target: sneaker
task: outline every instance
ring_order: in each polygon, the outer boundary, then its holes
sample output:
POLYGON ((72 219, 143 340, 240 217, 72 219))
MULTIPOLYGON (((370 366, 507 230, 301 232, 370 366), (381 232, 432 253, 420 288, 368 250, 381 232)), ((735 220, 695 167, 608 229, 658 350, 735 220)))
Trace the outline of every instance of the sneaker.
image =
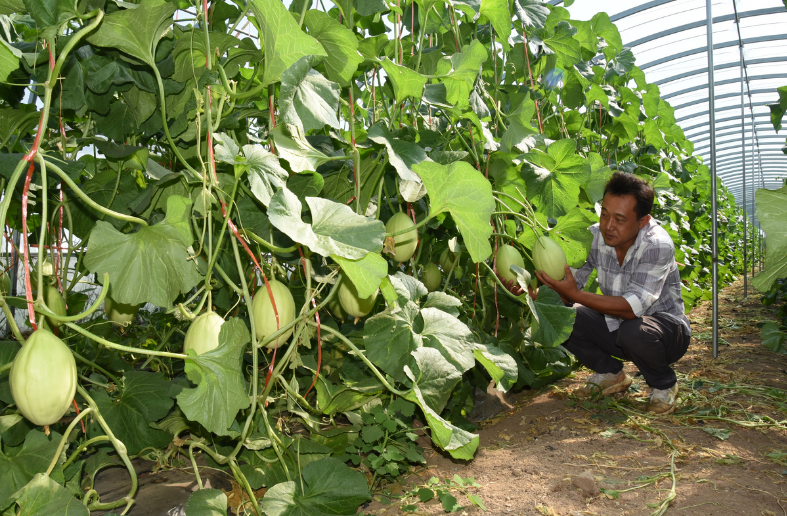
POLYGON ((673 387, 666 389, 653 389, 649 400, 646 407, 646 411, 653 414, 666 415, 672 413, 675 409, 675 402, 678 390, 677 382, 673 387))
POLYGON ((575 395, 581 397, 588 397, 600 395, 606 395, 626 391, 632 383, 632 379, 622 371, 616 374, 612 373, 595 373, 589 377, 584 386, 579 388, 574 391, 575 395))

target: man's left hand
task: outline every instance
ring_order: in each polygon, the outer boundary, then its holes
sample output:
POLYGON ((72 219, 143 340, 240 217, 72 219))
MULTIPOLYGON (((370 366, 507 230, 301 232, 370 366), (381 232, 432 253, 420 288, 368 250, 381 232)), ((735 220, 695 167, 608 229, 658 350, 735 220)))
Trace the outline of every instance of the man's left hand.
POLYGON ((564 303, 575 302, 575 297, 578 292, 577 285, 570 268, 567 264, 565 267, 565 278, 559 281, 552 279, 543 271, 536 271, 536 275, 541 282, 556 291, 560 296, 564 303))

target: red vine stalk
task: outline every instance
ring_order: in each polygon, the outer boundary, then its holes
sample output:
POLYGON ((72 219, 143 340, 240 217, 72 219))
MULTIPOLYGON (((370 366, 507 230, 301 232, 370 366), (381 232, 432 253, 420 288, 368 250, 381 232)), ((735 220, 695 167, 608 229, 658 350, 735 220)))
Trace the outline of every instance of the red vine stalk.
MULTIPOLYGON (((315 318, 317 329, 317 343, 318 355, 315 375, 311 384, 304 395, 304 399, 307 396, 316 383, 321 367, 322 356, 321 339, 321 323, 319 315, 319 311, 315 311, 315 318)), ((299 246, 298 250, 301 258, 301 262, 304 273, 304 275, 308 274, 304 256, 301 248, 299 246)), ((315 309, 317 305, 312 292, 309 292, 312 304, 315 309)))
POLYGON ((528 75, 530 79, 531 84, 531 88, 533 92, 533 98, 535 105, 538 121, 539 126, 540 134, 543 134, 543 124, 541 114, 539 108, 537 99, 535 97, 535 88, 529 58, 528 45, 526 32, 523 27, 523 32, 524 44, 523 48, 525 56, 525 60, 527 65, 528 75))
MULTIPOLYGON (((34 331, 38 329, 35 320, 35 315, 33 306, 32 289, 30 278, 29 253, 27 231, 27 212, 29 191, 35 164, 31 162, 29 166, 24 185, 22 200, 22 229, 24 260, 25 280, 26 296, 28 307, 28 314, 31 325, 34 331)), ((39 248, 39 262, 42 258, 41 251, 39 248)))
POLYGON ((3 231, 3 236, 10 246, 11 250, 10 255, 9 265, 3 270, 3 274, 7 274, 9 270, 13 267, 13 264, 15 260, 15 256, 18 256, 19 252, 13 242, 8 236, 5 229, 3 231))
MULTIPOLYGON (((280 319, 274 296, 268 280, 262 268, 253 253, 239 233, 237 228, 232 221, 226 208, 226 204, 222 198, 218 196, 222 213, 235 237, 241 244, 259 271, 265 284, 268 295, 275 315, 277 331, 280 329, 280 319)), ((211 132, 207 130, 207 141, 210 166, 215 181, 218 182, 215 160, 213 149, 211 132)), ((265 382, 265 388, 268 385, 275 363, 277 347, 274 351, 265 382)), ((209 109, 212 104, 212 98, 210 86, 207 86, 209 109)), ((271 118, 273 114, 271 110, 271 118)))

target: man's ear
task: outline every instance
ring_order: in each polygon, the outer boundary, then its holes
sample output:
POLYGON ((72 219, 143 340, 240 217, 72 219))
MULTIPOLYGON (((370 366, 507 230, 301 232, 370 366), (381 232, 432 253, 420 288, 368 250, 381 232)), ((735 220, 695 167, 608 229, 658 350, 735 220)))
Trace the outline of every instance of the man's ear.
POLYGON ((641 229, 650 222, 651 219, 651 215, 647 215, 639 219, 639 229, 641 229))

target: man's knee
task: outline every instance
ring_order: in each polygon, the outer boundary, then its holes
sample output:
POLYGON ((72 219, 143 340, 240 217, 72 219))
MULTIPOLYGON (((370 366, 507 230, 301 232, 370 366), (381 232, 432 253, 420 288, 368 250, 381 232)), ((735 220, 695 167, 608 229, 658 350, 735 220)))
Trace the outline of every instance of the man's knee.
POLYGON ((626 320, 621 323, 619 327, 617 341, 618 345, 624 348, 624 349, 633 344, 640 344, 645 336, 645 330, 642 318, 636 318, 634 319, 626 320))

